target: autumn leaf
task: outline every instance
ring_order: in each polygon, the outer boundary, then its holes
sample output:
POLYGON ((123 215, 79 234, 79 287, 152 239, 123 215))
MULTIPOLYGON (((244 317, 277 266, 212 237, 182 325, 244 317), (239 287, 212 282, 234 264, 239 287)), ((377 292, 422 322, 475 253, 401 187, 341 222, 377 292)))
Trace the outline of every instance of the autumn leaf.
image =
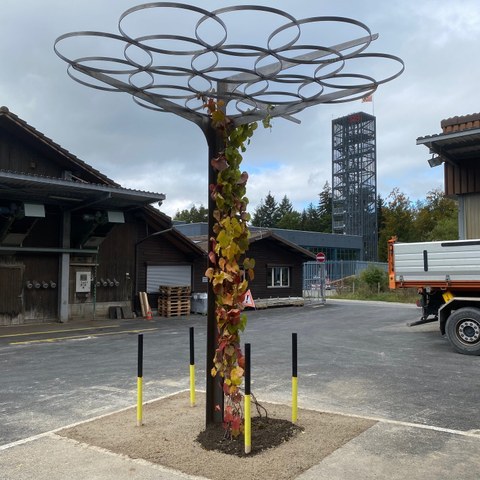
POLYGON ((216 204, 212 214, 214 221, 212 228, 211 247, 208 254, 212 267, 206 270, 206 275, 211 283, 215 299, 215 317, 218 331, 217 344, 213 361, 215 366, 210 370, 213 376, 219 375, 223 380, 223 390, 225 397, 224 425, 230 436, 237 436, 243 431, 241 403, 243 396, 239 388, 242 383, 244 375, 245 359, 241 350, 239 333, 245 329, 247 318, 242 312, 244 308, 245 293, 248 289, 248 279, 253 279, 255 261, 244 256, 249 247, 250 233, 247 225, 251 218, 247 210, 246 186, 248 179, 248 173, 240 170, 243 154, 258 123, 248 123, 235 127, 223 109, 224 101, 202 97, 213 127, 224 138, 224 150, 209 161, 216 173, 216 182, 210 185, 210 195, 216 204))
POLYGON ((228 165, 224 156, 218 156, 220 157, 213 158, 210 163, 214 169, 218 171, 222 171, 226 169, 228 165))
POLYGON ((216 263, 216 257, 215 252, 211 251, 210 251, 208 255, 209 261, 213 264, 215 265, 216 263))
POLYGON ((247 182, 249 177, 247 172, 243 172, 241 175, 240 179, 236 182, 239 185, 243 185, 247 182))

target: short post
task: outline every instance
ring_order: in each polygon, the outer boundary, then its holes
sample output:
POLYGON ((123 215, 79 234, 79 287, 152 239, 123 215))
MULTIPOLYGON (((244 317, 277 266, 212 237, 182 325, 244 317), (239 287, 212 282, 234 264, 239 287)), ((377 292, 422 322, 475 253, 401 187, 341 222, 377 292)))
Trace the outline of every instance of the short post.
POLYGON ((292 422, 295 423, 298 418, 298 390, 297 367, 297 333, 292 333, 292 422))
POLYGON ((244 408, 244 436, 245 454, 249 454, 251 451, 251 362, 250 347, 250 343, 245 343, 245 385, 244 408))
POLYGON ((190 403, 193 408, 196 400, 195 397, 195 370, 194 347, 194 327, 190 327, 189 331, 190 345, 190 403))
POLYGON ((143 407, 143 334, 138 334, 138 351, 137 374, 137 426, 142 426, 143 411, 142 413, 143 407))

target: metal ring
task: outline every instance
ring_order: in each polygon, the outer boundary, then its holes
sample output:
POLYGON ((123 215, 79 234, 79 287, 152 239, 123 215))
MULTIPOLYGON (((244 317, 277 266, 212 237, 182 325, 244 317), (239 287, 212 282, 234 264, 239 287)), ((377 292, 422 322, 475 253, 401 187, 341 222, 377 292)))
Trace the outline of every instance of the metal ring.
POLYGON ((203 108, 202 97, 209 96, 226 101, 232 121, 263 117, 269 111, 271 115, 290 115, 318 103, 342 103, 359 99, 373 92, 382 84, 397 78, 405 70, 404 62, 398 57, 388 54, 364 52, 376 38, 365 24, 351 18, 328 16, 298 19, 287 13, 272 7, 249 5, 224 7, 210 12, 199 7, 174 2, 154 2, 129 8, 119 17, 117 34, 94 31, 83 31, 67 33, 57 38, 54 44, 54 52, 68 64, 67 74, 80 84, 103 91, 122 91, 130 94, 137 104, 156 111, 176 113, 202 125, 208 114, 203 108), (191 35, 181 35, 165 33, 143 35, 135 38, 127 33, 126 20, 150 9, 173 9, 192 12, 191 35), (260 12, 280 18, 285 22, 268 34, 264 45, 226 43, 228 35, 227 19, 237 12, 260 12), (367 35, 332 46, 299 43, 303 27, 328 22, 351 25, 364 31, 367 35), (119 56, 98 56, 86 55, 68 58, 60 44, 75 37, 98 37, 117 42, 123 47, 119 56), (350 61, 366 58, 395 61, 400 65, 393 74, 377 79, 369 75, 345 71, 350 61), (201 31, 210 20, 220 28, 220 35, 210 42, 201 31), (164 48, 163 44, 176 43, 185 48, 164 48), (172 58, 171 66, 166 62, 164 57, 172 58))

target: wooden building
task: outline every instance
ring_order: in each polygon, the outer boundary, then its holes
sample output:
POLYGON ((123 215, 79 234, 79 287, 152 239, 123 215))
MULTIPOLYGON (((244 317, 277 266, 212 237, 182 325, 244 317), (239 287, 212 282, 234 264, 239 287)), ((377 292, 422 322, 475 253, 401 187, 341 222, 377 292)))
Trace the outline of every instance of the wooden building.
POLYGON ((113 314, 127 316, 137 307, 136 299, 138 291, 150 291, 154 306, 159 284, 174 284, 178 281, 192 281, 194 261, 205 254, 201 249, 172 227, 170 218, 149 205, 155 202, 162 202, 166 196, 162 194, 125 189, 51 140, 4 107, 0 107, 0 325, 53 321, 64 322, 77 319, 105 318, 113 314))
POLYGON ((434 167, 444 164, 444 172, 445 194, 459 200, 459 239, 480 239, 480 113, 468 115, 452 117, 441 121, 442 133, 418 138, 417 144, 427 146, 432 157, 429 161, 430 166, 434 167))
MULTIPOLYGON (((255 260, 255 279, 249 282, 249 287, 254 299, 264 299, 280 297, 303 297, 303 264, 316 258, 315 254, 295 244, 290 242, 268 230, 252 232, 247 256, 255 260)), ((190 238, 206 252, 204 258, 196 261, 194 271, 195 292, 206 292, 208 285, 204 276, 207 264, 207 237, 203 236, 190 238)))

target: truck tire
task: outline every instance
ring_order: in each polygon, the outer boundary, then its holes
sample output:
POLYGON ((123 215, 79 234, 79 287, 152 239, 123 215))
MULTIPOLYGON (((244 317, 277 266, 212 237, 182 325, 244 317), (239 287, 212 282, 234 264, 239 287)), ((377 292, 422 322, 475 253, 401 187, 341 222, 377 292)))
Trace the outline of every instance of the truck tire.
POLYGON ((454 311, 448 318, 446 324, 446 335, 449 341, 455 350, 460 353, 470 355, 480 355, 480 309, 469 307, 465 307, 454 311))

